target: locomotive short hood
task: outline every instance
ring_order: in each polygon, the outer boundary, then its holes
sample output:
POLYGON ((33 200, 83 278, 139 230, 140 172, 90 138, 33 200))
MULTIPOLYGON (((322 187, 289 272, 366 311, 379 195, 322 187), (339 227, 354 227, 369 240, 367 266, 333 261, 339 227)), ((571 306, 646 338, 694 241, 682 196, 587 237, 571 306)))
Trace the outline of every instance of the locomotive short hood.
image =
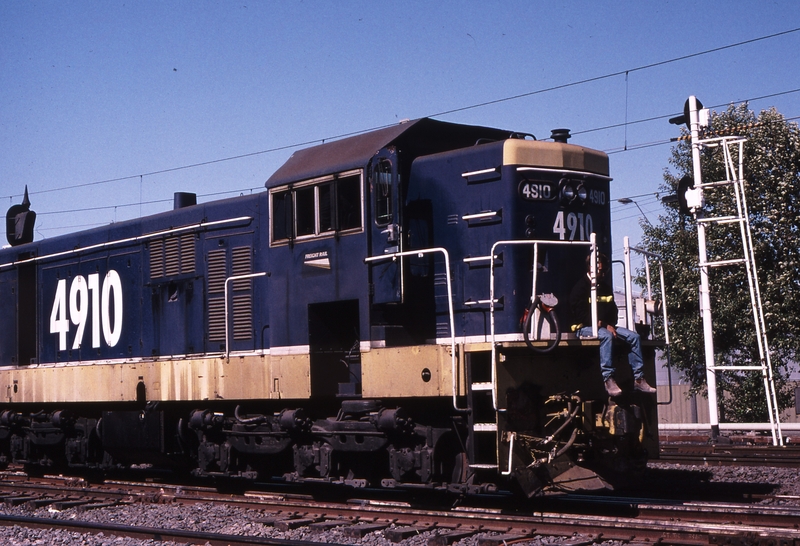
POLYGON ((411 121, 296 151, 266 182, 265 187, 274 187, 289 183, 365 166, 375 153, 387 146, 394 145, 414 156, 425 155, 473 145, 480 140, 503 140, 511 137, 514 132, 484 127, 456 124, 438 121, 428 118, 411 121))

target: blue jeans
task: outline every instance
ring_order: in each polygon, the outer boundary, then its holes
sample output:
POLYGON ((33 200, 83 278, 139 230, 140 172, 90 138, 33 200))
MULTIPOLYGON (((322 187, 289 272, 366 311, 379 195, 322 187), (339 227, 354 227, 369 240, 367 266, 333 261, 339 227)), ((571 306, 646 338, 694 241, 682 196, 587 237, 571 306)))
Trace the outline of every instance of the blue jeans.
MULTIPOLYGON (((600 366, 604 381, 614 376, 615 369, 613 364, 612 351, 613 343, 615 339, 622 341, 628 347, 628 360, 635 379, 639 379, 644 376, 643 365, 643 361, 639 334, 633 331, 620 327, 616 328, 616 338, 605 326, 598 329, 598 338, 600 342, 600 366)), ((580 337, 592 337, 592 327, 583 327, 578 332, 580 337)))

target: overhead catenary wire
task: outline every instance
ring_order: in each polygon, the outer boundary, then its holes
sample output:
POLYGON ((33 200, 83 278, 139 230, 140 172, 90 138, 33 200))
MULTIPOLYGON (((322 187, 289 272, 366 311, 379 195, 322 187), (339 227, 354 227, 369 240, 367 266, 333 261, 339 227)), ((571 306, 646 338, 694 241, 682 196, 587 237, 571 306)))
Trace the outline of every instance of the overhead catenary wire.
MULTIPOLYGON (((730 44, 602 75, 492 100, 431 114, 427 116, 433 118, 532 96, 624 75, 626 79, 631 72, 641 71, 733 48, 800 32, 800 27, 787 30, 730 44)), ((141 191, 141 182, 144 177, 152 176, 227 162, 290 149, 317 144, 348 137, 392 126, 388 124, 323 138, 314 139, 253 152, 141 173, 29 192, 30 195, 44 194, 94 186, 139 178, 141 191)), ((571 132, 575 135, 621 127, 647 122, 672 117, 674 113, 636 120, 627 121, 627 107, 624 123, 610 125, 603 127, 571 132)), ((628 145, 626 132, 625 142, 622 147, 606 150, 606 153, 612 154, 669 144, 671 139, 628 145)), ((746 102, 798 92, 800 88, 747 99, 738 102, 746 102)), ((116 208, 120 205, 86 209, 96 210, 116 208)), ((11 201, 21 194, 13 194, 6 197, 11 201)), ((49 214, 67 213, 72 211, 55 211, 49 214)), ((243 191, 253 191, 261 188, 255 187, 243 191)), ((227 190, 217 194, 236 193, 227 190)))

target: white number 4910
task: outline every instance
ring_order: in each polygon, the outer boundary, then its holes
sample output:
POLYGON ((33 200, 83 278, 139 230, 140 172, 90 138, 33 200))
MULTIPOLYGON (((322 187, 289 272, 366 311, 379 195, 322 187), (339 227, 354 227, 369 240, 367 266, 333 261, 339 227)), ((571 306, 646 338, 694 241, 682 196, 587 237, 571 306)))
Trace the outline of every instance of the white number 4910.
POLYGON ((60 279, 57 284, 53 307, 50 318, 50 333, 59 335, 59 352, 67 349, 67 334, 70 330, 70 322, 77 327, 72 346, 73 350, 79 349, 82 343, 89 313, 91 312, 92 348, 100 348, 100 334, 101 326, 105 343, 110 347, 114 347, 118 342, 121 335, 123 311, 122 284, 118 273, 114 270, 108 270, 103 282, 101 291, 99 273, 90 274, 87 279, 80 275, 75 276, 70 286, 69 297, 67 299, 67 279, 60 279), (113 320, 111 315, 113 306, 113 320))

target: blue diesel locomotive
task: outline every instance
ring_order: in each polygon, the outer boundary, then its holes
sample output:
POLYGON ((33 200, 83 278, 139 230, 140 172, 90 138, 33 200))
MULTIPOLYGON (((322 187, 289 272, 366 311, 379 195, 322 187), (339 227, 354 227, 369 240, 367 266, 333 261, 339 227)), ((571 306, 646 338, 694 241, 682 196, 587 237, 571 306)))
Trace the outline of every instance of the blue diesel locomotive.
MULTIPOLYGON (((423 488, 469 494, 510 487, 532 495, 550 489, 572 490, 610 487, 658 452, 655 399, 629 389, 612 401, 604 392, 596 340, 575 338, 565 303, 571 288, 585 272, 585 258, 592 250, 611 254, 608 156, 604 153, 567 143, 568 131, 554 131, 551 143, 509 131, 420 119, 297 151, 266 183, 265 192, 200 204, 192 194, 175 194, 175 210, 34 243, 29 199, 7 211, 8 245, 0 253, 0 463, 61 470, 102 469, 145 464, 190 470, 198 476, 344 484, 352 487, 423 488)), ((654 379, 654 348, 645 347, 648 379, 654 379)))

